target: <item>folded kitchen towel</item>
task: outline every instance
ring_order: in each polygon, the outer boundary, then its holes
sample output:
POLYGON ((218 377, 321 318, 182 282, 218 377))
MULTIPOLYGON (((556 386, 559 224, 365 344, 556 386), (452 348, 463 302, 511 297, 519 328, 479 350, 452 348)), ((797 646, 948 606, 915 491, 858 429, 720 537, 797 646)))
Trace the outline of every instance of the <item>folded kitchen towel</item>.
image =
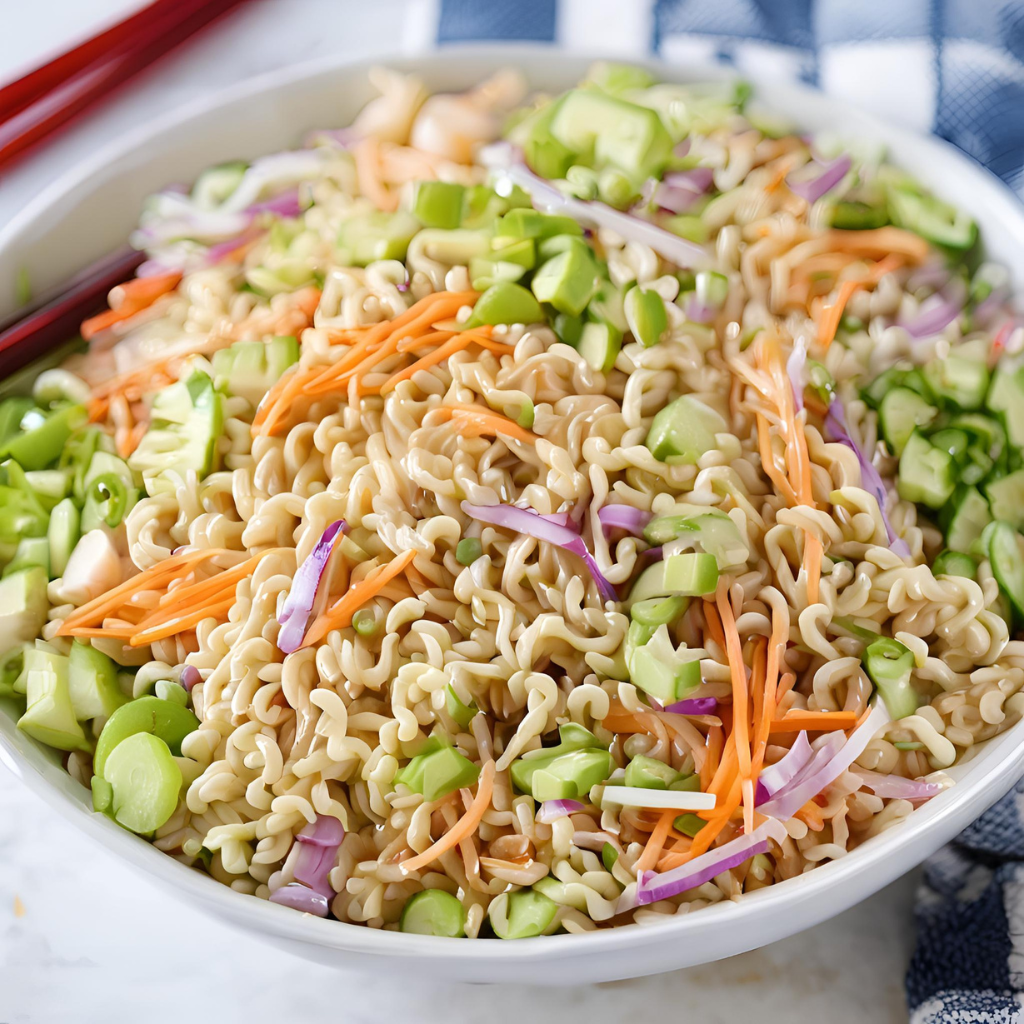
MULTIPOLYGON (((891 121, 945 137, 995 173, 1020 194, 1024 193, 1024 0, 440 0, 437 42, 520 40, 547 42, 625 60, 653 53, 672 64, 723 59, 742 71, 754 68, 814 85, 891 121)), ((1019 786, 927 864, 917 906, 918 942, 907 977, 907 995, 913 1024, 1024 1022, 1024 788, 1019 786)))

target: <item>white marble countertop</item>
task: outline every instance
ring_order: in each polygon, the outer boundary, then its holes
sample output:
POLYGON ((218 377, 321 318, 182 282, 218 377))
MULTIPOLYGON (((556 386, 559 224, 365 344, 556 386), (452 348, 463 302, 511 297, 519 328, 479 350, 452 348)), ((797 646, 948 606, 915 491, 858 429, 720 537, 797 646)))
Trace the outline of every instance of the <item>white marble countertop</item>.
MULTIPOLYGON (((707 966, 636 981, 554 990, 530 987, 528 978, 511 979, 507 990, 462 986, 411 988, 389 980, 305 963, 204 917, 147 884, 72 827, 0 767, 0 1024, 59 1022, 175 1024, 201 1015, 204 1020, 262 1022, 343 1020, 348 1024, 395 1021, 455 1024, 482 1020, 618 1022, 659 1009, 714 1024, 750 1019, 768 1024, 819 1019, 838 1024, 905 1022, 902 978, 912 945, 913 877, 904 878, 868 901, 825 924, 773 946, 707 966)), ((0 178, 0 224, 75 160, 125 129, 207 91, 266 69, 331 52, 381 56, 418 45, 435 10, 434 0, 375 0, 367 5, 330 0, 262 0, 138 80, 113 103, 81 121, 62 138, 0 178)), ((0 81, 133 5, 125 0, 46 0, 45 5, 11 2, 4 6, 5 31, 0 34, 0 81)))

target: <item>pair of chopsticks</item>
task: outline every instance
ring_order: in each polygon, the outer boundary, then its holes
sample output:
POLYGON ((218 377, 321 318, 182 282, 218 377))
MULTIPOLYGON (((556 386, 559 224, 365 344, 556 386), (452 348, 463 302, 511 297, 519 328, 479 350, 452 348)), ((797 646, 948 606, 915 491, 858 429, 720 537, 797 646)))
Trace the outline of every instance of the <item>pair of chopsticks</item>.
POLYGON ((43 140, 173 49, 246 0, 156 0, 137 12, 21 78, 0 88, 0 168, 43 140))

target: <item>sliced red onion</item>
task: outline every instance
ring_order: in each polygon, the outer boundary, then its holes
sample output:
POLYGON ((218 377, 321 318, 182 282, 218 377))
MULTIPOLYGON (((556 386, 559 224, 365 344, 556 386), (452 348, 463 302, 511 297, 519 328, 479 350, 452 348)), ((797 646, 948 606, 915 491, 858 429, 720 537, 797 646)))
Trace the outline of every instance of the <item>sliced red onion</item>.
POLYGON ((601 202, 580 200, 566 196, 547 180, 538 176, 523 163, 520 150, 506 142, 492 143, 480 151, 480 159, 483 164, 529 194, 535 207, 545 212, 554 212, 571 217, 584 226, 611 230, 627 240, 646 245, 664 258, 681 267, 691 268, 703 266, 709 262, 709 254, 703 247, 671 233, 646 220, 615 209, 601 202))
POLYGON ((784 757, 778 762, 763 769, 759 775, 755 803, 760 805, 791 782, 806 766, 814 755, 806 730, 802 730, 798 733, 793 745, 784 757))
POLYGON ((656 184, 651 197, 654 204, 675 213, 687 213, 706 194, 713 181, 713 171, 709 168, 698 167, 687 171, 667 173, 661 183, 656 184))
POLYGON ((298 883, 292 882, 276 890, 269 898, 271 902, 323 918, 329 914, 329 902, 327 897, 310 889, 306 886, 298 883))
POLYGON ((277 643, 280 650, 287 654, 293 653, 301 645, 321 580, 338 534, 346 529, 344 521, 340 519, 327 527, 311 553, 297 570, 278 620, 281 626, 277 643))
POLYGON ((476 520, 532 537, 538 540, 555 545, 580 557, 586 565, 604 600, 617 602, 618 596, 614 587, 603 575, 581 536, 572 529, 550 521, 533 510, 509 505, 477 506, 463 500, 461 507, 463 512, 476 520))
POLYGON ((807 337, 801 334, 795 341, 786 365, 789 378, 793 392, 796 411, 799 413, 804 407, 804 390, 806 385, 807 337))
POLYGON ((907 279, 906 286, 907 291, 913 293, 922 288, 941 289, 950 281, 950 272, 944 262, 929 262, 923 264, 914 270, 907 279))
POLYGON ((296 839, 299 843, 321 847, 332 847, 336 850, 343 840, 345 835, 345 830, 339 819, 329 815, 317 815, 316 821, 308 824, 296 835, 296 839))
POLYGON ((823 765, 816 765, 816 758, 795 779, 758 808, 759 812, 784 821, 789 819, 806 803, 818 795, 854 763, 878 731, 891 720, 883 702, 878 700, 863 723, 854 730, 839 749, 828 758, 823 765))
POLYGON ((304 145, 308 148, 317 145, 319 140, 328 140, 343 148, 347 148, 359 140, 359 135, 352 126, 346 128, 336 129, 318 129, 308 132, 304 139, 304 145))
POLYGON ((688 137, 687 137, 674 146, 673 151, 673 155, 680 158, 686 157, 689 153, 692 140, 688 137))
POLYGON ((536 822, 543 824, 549 824, 558 819, 584 810, 584 806, 580 801, 569 799, 556 799, 546 801, 542 804, 535 817, 536 822))
POLYGON ((676 714, 694 716, 709 714, 713 713, 717 708, 718 700, 713 697, 700 697, 680 700, 664 707, 664 711, 676 714))
POLYGON ((791 191, 810 203, 815 202, 841 182, 851 168, 852 162, 849 155, 843 154, 822 169, 820 174, 812 178, 801 180, 794 176, 797 172, 787 177, 787 184, 791 191))
POLYGON ((283 217, 293 218, 299 216, 302 211, 298 189, 294 188, 270 199, 254 204, 247 209, 247 214, 256 214, 267 212, 283 217))
POLYGON ((684 309, 684 315, 686 319, 694 323, 707 324, 714 320, 717 314, 716 310, 706 303, 699 301, 694 294, 689 299, 684 309))
POLYGON ((622 529, 634 535, 640 535, 653 517, 653 513, 624 504, 612 504, 603 506, 598 513, 600 524, 606 533, 613 529, 622 529))
POLYGON ((579 533, 579 526, 572 517, 571 512, 556 512, 558 513, 540 514, 543 519, 556 525, 562 526, 575 532, 579 533))
POLYGON ((896 320, 898 325, 904 328, 911 337, 918 339, 933 336, 939 333, 956 320, 963 312, 963 299, 951 294, 948 290, 931 296, 920 305, 917 315, 910 318, 896 320))
POLYGON ((718 848, 710 851, 669 872, 644 872, 640 878, 636 893, 636 904, 644 905, 679 895, 696 887, 724 872, 738 866, 755 855, 766 852, 772 839, 780 845, 787 838, 787 832, 779 820, 769 819, 749 834, 742 835, 718 848))
POLYGON ((208 248, 201 262, 201 266, 212 266, 217 264, 228 257, 242 246, 258 237, 262 232, 257 232, 247 229, 241 234, 213 245, 208 248))
POLYGON ((843 404, 838 396, 834 396, 830 404, 825 424, 835 440, 847 446, 856 454, 861 468, 863 488, 875 496, 888 536, 892 550, 902 558, 910 558, 910 548, 896 532, 888 516, 886 506, 888 502, 888 491, 879 473, 870 460, 854 441, 850 435, 843 404))
POLYGON ((226 212, 245 212, 269 192, 279 193, 287 189, 293 189, 301 183, 318 177, 328 162, 335 159, 334 155, 321 149, 280 152, 256 159, 247 169, 237 187, 221 205, 220 209, 226 212))
POLYGON ((194 686, 203 681, 199 671, 195 666, 189 665, 185 665, 182 670, 179 679, 180 683, 185 690, 190 692, 194 686))
POLYGON ((909 779, 896 775, 879 773, 855 767, 852 772, 862 780, 864 787, 870 790, 876 795, 883 798, 902 799, 913 801, 930 799, 942 791, 943 787, 939 784, 909 779))

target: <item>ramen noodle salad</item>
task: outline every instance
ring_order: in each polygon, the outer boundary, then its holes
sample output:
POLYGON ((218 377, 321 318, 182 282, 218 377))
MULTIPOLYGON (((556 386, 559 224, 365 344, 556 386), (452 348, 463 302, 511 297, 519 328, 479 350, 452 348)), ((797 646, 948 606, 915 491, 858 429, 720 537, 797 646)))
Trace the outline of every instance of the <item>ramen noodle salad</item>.
POLYGON ((602 64, 563 96, 535 95, 509 70, 460 95, 428 95, 417 79, 378 69, 375 98, 349 127, 311 132, 300 149, 218 166, 149 198, 131 243, 146 254, 136 278, 111 290, 108 310, 84 322, 74 353, 0 406, 1 693, 17 702, 23 733, 58 752, 101 812, 174 858, 243 893, 337 921, 434 935, 511 939, 659 920, 779 883, 846 854, 952 784, 944 771, 1022 716, 1024 644, 1013 636, 1024 611, 1024 343, 1004 269, 982 260, 975 221, 926 191, 871 146, 803 134, 760 109, 742 84, 660 84, 638 69, 602 64))

